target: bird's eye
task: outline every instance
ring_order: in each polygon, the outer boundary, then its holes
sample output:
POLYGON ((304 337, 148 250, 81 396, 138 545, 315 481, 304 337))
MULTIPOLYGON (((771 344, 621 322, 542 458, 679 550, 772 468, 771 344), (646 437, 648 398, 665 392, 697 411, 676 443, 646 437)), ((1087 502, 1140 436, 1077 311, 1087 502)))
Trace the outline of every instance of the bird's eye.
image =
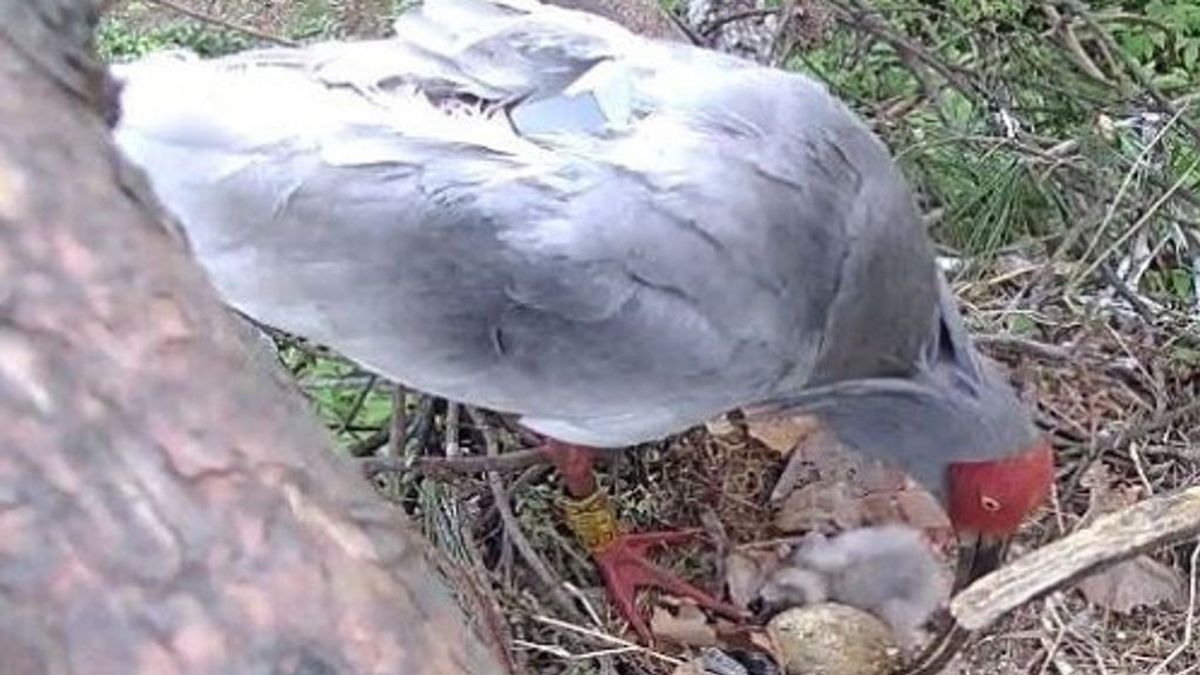
POLYGON ((1001 508, 1001 504, 997 499, 985 495, 980 498, 981 507, 986 511, 991 512, 998 512, 1001 508))

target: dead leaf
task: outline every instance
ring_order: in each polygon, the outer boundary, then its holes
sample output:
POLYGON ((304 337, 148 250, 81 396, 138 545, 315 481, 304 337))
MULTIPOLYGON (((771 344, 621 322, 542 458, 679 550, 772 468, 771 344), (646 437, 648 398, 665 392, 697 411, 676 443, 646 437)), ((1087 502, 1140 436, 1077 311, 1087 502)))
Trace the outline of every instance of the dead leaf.
POLYGON ((843 447, 833 434, 820 428, 799 440, 793 447, 787 463, 769 498, 772 503, 778 503, 785 499, 802 481, 847 481, 863 471, 865 467, 863 458, 843 447))
POLYGON ((1184 595, 1184 579, 1179 571, 1144 555, 1116 565, 1084 579, 1076 586, 1089 602, 1122 614, 1128 614, 1141 607, 1151 607, 1166 602, 1173 606, 1181 603, 1184 595))
POLYGON ((862 511, 860 501, 853 495, 845 482, 814 481, 792 491, 776 513, 775 526, 783 532, 795 532, 843 530, 862 525, 862 511))
POLYGON ((653 610, 650 623, 650 630, 656 637, 666 639, 681 645, 695 647, 716 646, 718 642, 715 629, 708 624, 708 618, 696 605, 682 604, 675 615, 663 608, 656 606, 653 610))
POLYGON ((815 417, 804 415, 802 416, 769 416, 747 419, 746 424, 749 435, 773 450, 782 454, 791 453, 803 439, 812 435, 820 429, 820 425, 815 417))
POLYGON ((1089 506, 1077 527, 1085 527, 1101 515, 1119 510, 1138 501, 1141 496, 1141 491, 1138 487, 1121 484, 1106 463, 1097 461, 1086 470, 1080 481, 1080 485, 1088 489, 1089 506))

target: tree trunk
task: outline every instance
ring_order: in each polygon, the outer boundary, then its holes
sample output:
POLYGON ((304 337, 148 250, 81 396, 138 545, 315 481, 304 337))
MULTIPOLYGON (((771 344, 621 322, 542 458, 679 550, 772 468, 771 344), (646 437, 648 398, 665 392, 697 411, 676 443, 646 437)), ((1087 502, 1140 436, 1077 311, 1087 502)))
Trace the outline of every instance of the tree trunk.
POLYGON ((456 675, 503 672, 499 661, 470 628, 425 557, 426 547, 348 466, 328 453, 326 436, 288 383, 249 356, 234 322, 218 302, 178 236, 162 224, 149 191, 115 154, 102 111, 112 92, 86 47, 98 7, 84 0, 0 0, 0 670, 4 675, 334 674, 456 675))

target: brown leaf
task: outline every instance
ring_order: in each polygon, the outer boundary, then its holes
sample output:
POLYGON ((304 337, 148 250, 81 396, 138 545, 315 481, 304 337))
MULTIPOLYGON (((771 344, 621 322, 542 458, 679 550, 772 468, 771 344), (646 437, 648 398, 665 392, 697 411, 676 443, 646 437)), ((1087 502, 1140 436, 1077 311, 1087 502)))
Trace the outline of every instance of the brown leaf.
POLYGON ((861 525, 863 520, 860 500, 851 494, 848 485, 841 481, 834 482, 814 481, 792 491, 776 513, 775 525, 780 531, 789 532, 824 531, 849 529, 861 525))
POLYGON ((1098 461, 1092 464, 1085 472, 1080 481, 1081 486, 1088 488, 1089 505, 1078 527, 1085 527, 1101 515, 1119 510, 1138 501, 1141 495, 1140 488, 1121 484, 1106 463, 1098 461))
POLYGON ((819 428, 798 441, 793 448, 786 465, 770 497, 771 503, 779 503, 784 499, 801 483, 815 480, 831 482, 848 481, 862 472, 866 467, 862 457, 843 447, 832 434, 819 428))
POLYGON ((1184 580, 1179 571, 1144 555, 1116 565, 1084 579, 1078 583, 1077 587, 1089 602, 1122 614, 1128 614, 1137 608, 1155 606, 1165 602, 1173 606, 1182 602, 1184 591, 1184 580))
POLYGON ((821 427, 815 418, 807 415, 801 416, 773 416, 747 419, 746 423, 748 432, 751 436, 773 450, 782 454, 786 454, 792 452, 802 440, 814 434, 821 427))
POLYGON ((695 647, 716 646, 718 642, 715 629, 709 625, 706 615, 696 605, 682 604, 675 615, 663 608, 656 606, 653 610, 650 623, 651 632, 657 637, 669 640, 681 645, 695 647))

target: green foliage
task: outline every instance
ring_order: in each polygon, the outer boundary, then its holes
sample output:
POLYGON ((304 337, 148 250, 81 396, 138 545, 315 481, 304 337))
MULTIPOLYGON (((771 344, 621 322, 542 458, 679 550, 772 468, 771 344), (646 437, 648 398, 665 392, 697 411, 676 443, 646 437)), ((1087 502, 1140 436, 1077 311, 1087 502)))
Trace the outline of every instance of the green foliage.
POLYGON ((289 344, 281 344, 280 355, 282 362, 295 376, 302 389, 309 398, 320 418, 335 434, 335 438, 340 448, 347 449, 376 429, 386 424, 391 414, 391 394, 385 387, 379 386, 377 378, 365 373, 352 363, 333 355, 322 356, 289 344))
POLYGON ((136 27, 121 18, 106 17, 101 21, 96 34, 96 46, 99 57, 110 62, 131 60, 155 51, 167 49, 187 49, 204 56, 217 56, 245 49, 250 46, 250 42, 242 33, 189 23, 171 23, 156 27, 136 27))
POLYGON ((288 29, 288 33, 293 39, 302 40, 327 39, 335 37, 340 34, 338 22, 333 11, 331 4, 328 0, 308 0, 298 3, 300 9, 294 16, 288 29))
MULTIPOLYGON (((892 41, 841 25, 815 50, 794 55, 786 66, 816 75, 876 124, 921 196, 923 210, 940 212, 932 233, 941 244, 971 256, 984 256, 1033 242, 1047 242, 1046 253, 1082 224, 1096 225, 1104 211, 1095 207, 1114 194, 1131 170, 1138 174, 1108 236, 1115 236, 1142 214, 1164 186, 1184 177, 1183 190, 1197 190, 1200 180, 1184 174, 1200 152, 1191 136, 1176 124, 1155 146, 1151 162, 1135 163, 1157 129, 1141 130, 1136 120, 1155 106, 1116 54, 1106 53, 1101 38, 1079 17, 1066 16, 1083 49, 1083 57, 1073 51, 1042 5, 1011 0, 950 0, 917 6, 907 0, 875 0, 870 3, 884 21, 892 41), (925 51, 936 64, 897 47, 897 40, 925 51), (1087 59, 1095 63, 1103 78, 1086 71, 1087 59), (880 115, 893 109, 904 109, 897 116, 880 115)), ((1193 0, 1130 0, 1120 3, 1091 2, 1097 21, 1154 76, 1167 97, 1196 91, 1196 51, 1200 51, 1200 4, 1193 0), (1184 82, 1194 83, 1179 90, 1170 88, 1184 82)), ((1143 279, 1143 290, 1157 296, 1195 298, 1190 272, 1164 258, 1164 267, 1143 279)), ((1176 224, 1167 217, 1154 217, 1148 225, 1163 236, 1176 224)), ((1192 111, 1187 117, 1197 124, 1200 118, 1192 111)))
POLYGON ((1160 76, 1160 86, 1181 87, 1200 82, 1197 78, 1197 68, 1200 64, 1200 4, 1193 0, 1135 0, 1121 3, 1119 8, 1102 13, 1101 17, 1123 49, 1150 70, 1160 76))

